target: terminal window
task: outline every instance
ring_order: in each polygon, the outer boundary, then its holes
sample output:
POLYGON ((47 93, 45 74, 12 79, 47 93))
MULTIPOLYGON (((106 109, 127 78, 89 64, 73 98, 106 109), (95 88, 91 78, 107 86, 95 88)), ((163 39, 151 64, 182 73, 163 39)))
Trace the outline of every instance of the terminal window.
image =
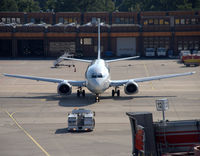
POLYGON ((196 19, 194 18, 191 19, 191 24, 196 24, 196 19))
POLYGON ((185 19, 181 19, 181 24, 185 24, 185 19))
POLYGON ((169 25, 169 20, 165 19, 164 23, 165 25, 169 25))
POLYGON ((159 22, 160 25, 163 25, 164 24, 164 20, 162 19, 160 19, 159 22))
POLYGON ((92 38, 81 38, 80 40, 80 44, 83 45, 92 45, 92 38))
POLYGON ((175 23, 176 25, 180 24, 180 19, 175 19, 175 23))
POLYGON ((157 25, 158 25, 158 19, 154 19, 154 24, 157 25))

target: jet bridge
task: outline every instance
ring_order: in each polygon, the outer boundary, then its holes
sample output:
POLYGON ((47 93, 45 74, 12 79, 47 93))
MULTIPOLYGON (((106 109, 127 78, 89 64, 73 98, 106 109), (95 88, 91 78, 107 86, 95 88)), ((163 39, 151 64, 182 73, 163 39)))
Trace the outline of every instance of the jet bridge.
POLYGON ((182 155, 191 155, 198 156, 200 150, 198 146, 196 146, 200 144, 200 120, 184 120, 170 121, 162 122, 164 121, 157 122, 153 122, 152 113, 148 112, 127 112, 126 114, 128 115, 130 120, 132 133, 132 155, 135 156, 143 155, 144 156, 162 156, 166 155, 169 156, 174 154, 172 153, 178 153, 182 152, 182 155))

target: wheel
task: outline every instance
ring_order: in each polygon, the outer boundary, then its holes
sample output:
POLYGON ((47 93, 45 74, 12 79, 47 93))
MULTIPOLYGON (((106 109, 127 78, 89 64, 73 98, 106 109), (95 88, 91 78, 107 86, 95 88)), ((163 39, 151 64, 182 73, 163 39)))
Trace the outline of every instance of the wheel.
POLYGON ((120 94, 120 90, 117 90, 117 95, 119 98, 120 94))
POLYGON ((98 96, 95 97, 95 102, 99 102, 100 100, 98 96))
POLYGON ((85 97, 85 90, 82 91, 82 96, 85 97))
POLYGON ((77 96, 80 97, 80 92, 81 91, 77 90, 77 96))
POLYGON ((113 91, 112 89, 112 97, 114 97, 115 93, 114 89, 113 91))

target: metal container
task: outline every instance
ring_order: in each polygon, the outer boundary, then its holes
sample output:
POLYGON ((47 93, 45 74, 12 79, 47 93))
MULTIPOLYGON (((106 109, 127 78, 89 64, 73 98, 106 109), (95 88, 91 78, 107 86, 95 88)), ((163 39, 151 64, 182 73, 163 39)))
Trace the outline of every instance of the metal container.
POLYGON ((162 123, 158 122, 154 122, 155 134, 156 138, 157 150, 158 152, 163 153, 184 152, 188 152, 193 151, 193 147, 198 144, 200 143, 200 120, 184 120, 180 121, 168 121, 164 126, 162 123))

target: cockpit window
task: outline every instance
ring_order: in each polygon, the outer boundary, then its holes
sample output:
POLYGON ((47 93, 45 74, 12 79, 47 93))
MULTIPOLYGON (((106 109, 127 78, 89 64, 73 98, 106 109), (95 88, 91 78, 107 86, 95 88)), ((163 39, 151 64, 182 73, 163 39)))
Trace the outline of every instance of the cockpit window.
POLYGON ((98 78, 102 78, 103 76, 101 73, 97 75, 98 78))
POLYGON ((91 78, 92 77, 93 78, 97 78, 97 75, 96 74, 92 74, 91 78))
POLYGON ((103 75, 100 73, 96 74, 94 72, 91 76, 91 78, 103 78, 103 75))

